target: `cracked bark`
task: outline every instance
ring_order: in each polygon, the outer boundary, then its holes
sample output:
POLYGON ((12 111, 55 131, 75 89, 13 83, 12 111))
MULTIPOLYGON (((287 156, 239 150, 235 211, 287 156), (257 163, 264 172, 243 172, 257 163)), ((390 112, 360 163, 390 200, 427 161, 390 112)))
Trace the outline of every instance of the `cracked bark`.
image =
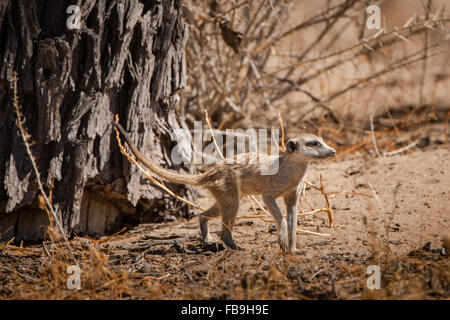
MULTIPOLYGON (((174 130, 186 127, 184 121, 168 103, 177 91, 184 88, 186 79, 185 46, 187 31, 181 19, 181 1, 159 0, 150 1, 126 0, 119 1, 1 0, 0 5, 0 239, 39 240, 43 237, 47 220, 37 201, 38 191, 35 175, 21 139, 16 129, 12 103, 12 83, 14 69, 19 74, 19 96, 28 131, 36 144, 32 147, 47 194, 54 178, 53 202, 56 209, 61 213, 66 231, 81 234, 101 234, 115 231, 125 224, 159 220, 171 211, 187 217, 191 212, 185 205, 173 199, 151 184, 120 154, 110 122, 115 114, 119 114, 123 126, 130 132, 135 143, 150 158, 158 164, 177 170, 189 171, 193 169, 173 165, 170 159, 170 150, 178 143, 190 148, 190 141, 184 136, 178 136, 179 141, 171 141, 174 130), (66 25, 68 5, 77 4, 81 10, 81 29, 69 30, 66 25)), ((194 201, 195 195, 191 189, 177 185, 168 185, 178 193, 194 201)))

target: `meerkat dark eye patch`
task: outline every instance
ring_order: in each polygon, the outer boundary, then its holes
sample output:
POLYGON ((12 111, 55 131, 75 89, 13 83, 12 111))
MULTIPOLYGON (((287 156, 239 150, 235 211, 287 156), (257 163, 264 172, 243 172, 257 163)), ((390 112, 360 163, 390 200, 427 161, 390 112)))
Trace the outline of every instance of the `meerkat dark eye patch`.
POLYGON ((286 144, 286 148, 287 152, 291 153, 296 151, 297 149, 298 151, 299 145, 298 141, 292 140, 288 140, 286 144))
POLYGON ((307 142, 306 145, 306 146, 311 147, 316 147, 320 146, 320 143, 316 141, 309 141, 311 142, 307 142))

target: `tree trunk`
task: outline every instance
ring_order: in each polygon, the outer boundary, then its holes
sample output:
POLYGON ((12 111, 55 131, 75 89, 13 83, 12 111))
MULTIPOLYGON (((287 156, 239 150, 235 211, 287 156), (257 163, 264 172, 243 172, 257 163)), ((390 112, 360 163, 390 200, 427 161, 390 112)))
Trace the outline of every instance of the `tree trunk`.
MULTIPOLYGON (((17 70, 19 78, 18 86, 22 113, 26 119, 25 126, 35 143, 32 148, 47 195, 52 191, 53 206, 61 214, 65 230, 70 233, 97 235, 115 231, 126 224, 163 219, 165 213, 177 211, 185 216, 190 214, 189 209, 150 183, 120 153, 110 122, 117 112, 123 126, 129 131, 138 148, 156 163, 178 170, 191 170, 171 165, 170 150, 177 144, 190 144, 189 139, 171 141, 174 129, 185 128, 184 120, 179 117, 170 102, 178 90, 184 88, 186 78, 184 45, 187 38, 187 30, 181 20, 181 0, 122 0, 118 1, 92 0, 0 0, 0 235, 1 239, 30 240, 42 240, 48 220, 39 203, 39 190, 29 157, 16 127, 12 103, 13 72, 17 70), (65 13, 71 4, 80 6, 80 29, 69 29, 67 22, 72 13, 65 13)), ((195 196, 191 189, 176 185, 168 185, 179 194, 192 200, 195 196)))

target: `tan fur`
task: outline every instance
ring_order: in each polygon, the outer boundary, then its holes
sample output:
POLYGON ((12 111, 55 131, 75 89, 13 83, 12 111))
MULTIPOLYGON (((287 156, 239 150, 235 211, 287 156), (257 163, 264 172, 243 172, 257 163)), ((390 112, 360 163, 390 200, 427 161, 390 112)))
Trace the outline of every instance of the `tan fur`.
POLYGON ((302 134, 289 139, 286 144, 287 150, 278 156, 273 156, 258 154, 259 160, 256 164, 241 163, 213 165, 209 170, 201 174, 180 174, 158 167, 144 157, 134 145, 127 133, 119 124, 113 121, 113 123, 124 137, 136 158, 150 170, 162 178, 176 183, 200 186, 208 190, 216 200, 216 204, 200 215, 200 226, 203 242, 214 242, 208 231, 208 220, 221 215, 223 224, 221 238, 228 247, 235 250, 240 248, 233 242, 232 233, 233 227, 238 212, 240 199, 245 196, 252 195, 261 195, 265 204, 278 225, 278 242, 283 251, 293 253, 296 249, 297 211, 299 197, 310 160, 315 159, 325 159, 335 155, 335 150, 325 144, 321 138, 311 134, 302 134), (284 198, 287 209, 287 221, 283 216, 275 200, 280 196, 284 198), (272 165, 278 160, 278 170, 272 175, 263 174, 262 168, 272 165), (314 141, 316 145, 311 145, 314 141))

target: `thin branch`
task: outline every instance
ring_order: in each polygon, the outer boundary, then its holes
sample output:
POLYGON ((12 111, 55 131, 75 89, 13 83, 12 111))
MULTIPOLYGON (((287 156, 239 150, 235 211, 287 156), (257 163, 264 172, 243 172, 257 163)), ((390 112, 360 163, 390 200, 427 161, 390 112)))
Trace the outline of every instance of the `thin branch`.
POLYGON ((377 156, 377 157, 381 157, 381 155, 378 149, 374 132, 373 117, 373 115, 371 115, 370 118, 370 125, 372 141, 375 152, 377 156))

